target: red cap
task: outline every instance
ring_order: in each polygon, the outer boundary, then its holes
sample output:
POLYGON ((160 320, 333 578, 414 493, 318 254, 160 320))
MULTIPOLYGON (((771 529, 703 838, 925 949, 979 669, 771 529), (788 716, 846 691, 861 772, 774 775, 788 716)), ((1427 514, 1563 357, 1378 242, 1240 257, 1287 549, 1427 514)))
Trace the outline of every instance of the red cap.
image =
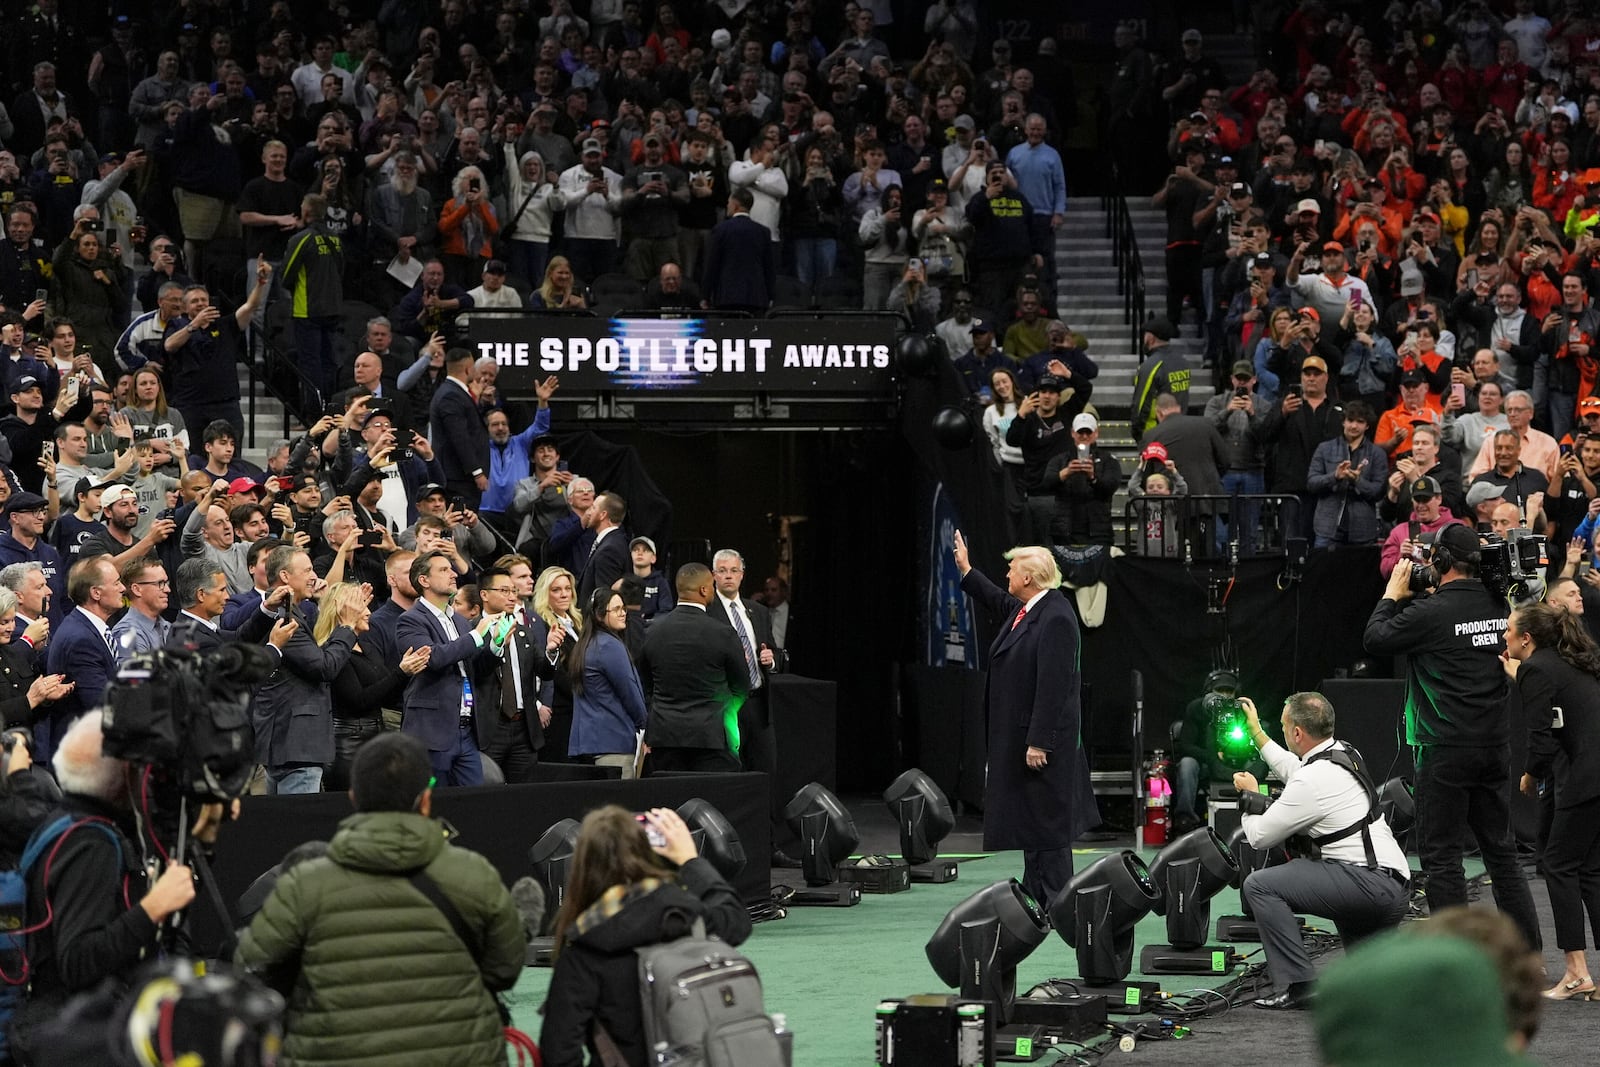
POLYGON ((1322 246, 1322 253, 1335 252, 1343 253, 1345 249, 1341 242, 1330 240, 1324 242, 1322 246))
POLYGON ((1310 317, 1320 322, 1320 312, 1314 307, 1309 305, 1298 309, 1298 315, 1305 317, 1310 317))
POLYGON ((228 488, 230 496, 252 491, 263 491, 263 486, 249 477, 239 477, 230 482, 228 488))
POLYGON ((1140 460, 1156 460, 1165 463, 1169 457, 1165 446, 1159 442, 1151 442, 1141 452, 1140 460))

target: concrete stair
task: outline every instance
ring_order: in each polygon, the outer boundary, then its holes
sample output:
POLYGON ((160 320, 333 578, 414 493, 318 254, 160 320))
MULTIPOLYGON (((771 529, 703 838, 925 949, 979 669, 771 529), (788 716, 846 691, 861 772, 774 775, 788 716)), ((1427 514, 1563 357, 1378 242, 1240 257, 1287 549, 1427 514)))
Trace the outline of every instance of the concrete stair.
MULTIPOLYGON (((1095 383, 1093 403, 1101 418, 1100 443, 1110 448, 1122 463, 1124 474, 1131 477, 1138 465, 1138 452, 1129 425, 1134 378, 1141 356, 1133 325, 1124 317, 1124 298, 1117 290, 1117 270, 1112 258, 1112 242, 1107 236, 1107 218, 1097 197, 1070 198, 1065 219, 1057 234, 1056 261, 1059 280, 1057 316, 1088 340, 1088 354, 1101 369, 1095 383)), ((1165 216, 1143 196, 1129 201, 1129 209, 1144 272, 1147 316, 1165 315, 1166 283, 1164 268, 1165 216)), ((1189 324, 1174 340, 1196 367, 1189 398, 1191 412, 1200 412, 1212 394, 1209 374, 1197 372, 1203 351, 1198 324, 1189 324)), ((1120 534, 1127 493, 1124 488, 1112 502, 1113 517, 1120 534)))

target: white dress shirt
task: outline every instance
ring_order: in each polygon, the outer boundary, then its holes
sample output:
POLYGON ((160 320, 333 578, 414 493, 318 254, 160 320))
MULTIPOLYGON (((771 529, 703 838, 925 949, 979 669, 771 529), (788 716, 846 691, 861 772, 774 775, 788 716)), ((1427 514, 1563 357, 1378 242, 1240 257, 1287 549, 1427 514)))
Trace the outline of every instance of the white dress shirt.
MULTIPOLYGON (((1299 833, 1309 833, 1313 838, 1340 831, 1364 819, 1369 811, 1368 794, 1352 773, 1326 759, 1308 765, 1271 739, 1261 750, 1261 756, 1286 786, 1280 796, 1262 815, 1244 814, 1240 820, 1252 847, 1270 848, 1299 833)), ((1408 877, 1409 863, 1386 822, 1381 817, 1368 827, 1379 865, 1408 877)), ((1359 832, 1321 847, 1322 858, 1365 866, 1366 850, 1359 832)), ((1331 738, 1305 753, 1307 759, 1339 743, 1331 738)))

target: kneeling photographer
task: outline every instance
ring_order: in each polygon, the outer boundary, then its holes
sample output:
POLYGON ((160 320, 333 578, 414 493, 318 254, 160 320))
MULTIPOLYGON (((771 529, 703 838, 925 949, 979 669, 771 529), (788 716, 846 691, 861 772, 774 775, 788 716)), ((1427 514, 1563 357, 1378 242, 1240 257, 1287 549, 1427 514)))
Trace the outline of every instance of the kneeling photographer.
POLYGON ((1276 1010, 1303 1008, 1308 1003, 1314 968, 1301 936, 1297 912, 1332 919, 1347 949, 1360 939, 1399 924, 1406 911, 1409 863, 1380 813, 1376 791, 1358 753, 1334 739, 1334 707, 1320 693, 1304 692, 1288 696, 1280 716, 1285 745, 1277 745, 1263 729, 1253 701, 1239 697, 1252 743, 1285 786, 1274 802, 1261 794, 1254 774, 1237 772, 1232 782, 1240 792, 1241 825, 1251 846, 1263 850, 1288 842, 1295 861, 1247 874, 1241 889, 1258 923, 1274 993, 1254 1001, 1257 1007, 1276 1010))
POLYGON ((1470 827, 1490 877, 1497 906, 1513 919, 1535 950, 1541 945, 1540 930, 1529 887, 1516 858, 1507 797, 1510 768, 1510 723, 1506 708, 1507 684, 1500 657, 1509 612, 1504 587, 1492 591, 1479 576, 1482 557, 1479 535, 1465 525, 1451 524, 1438 530, 1428 556, 1435 592, 1415 596, 1413 573, 1418 565, 1412 559, 1399 559, 1365 628, 1364 645, 1371 655, 1406 656, 1406 743, 1416 750, 1415 800, 1418 849, 1431 912, 1467 903, 1463 855, 1465 832, 1470 827))

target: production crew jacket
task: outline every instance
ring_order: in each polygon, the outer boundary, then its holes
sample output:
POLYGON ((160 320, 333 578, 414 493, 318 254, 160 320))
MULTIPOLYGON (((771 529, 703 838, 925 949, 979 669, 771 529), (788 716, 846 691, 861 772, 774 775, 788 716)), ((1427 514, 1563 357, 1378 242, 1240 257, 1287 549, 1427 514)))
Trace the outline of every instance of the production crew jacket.
POLYGON ((1443 745, 1469 747, 1493 747, 1509 744, 1510 726, 1506 708, 1508 684, 1500 659, 1509 608, 1477 579, 1458 579, 1441 586, 1434 594, 1400 603, 1386 598, 1377 603, 1364 632, 1365 649, 1375 655, 1407 655, 1406 740, 1409 745, 1443 745))
MULTIPOLYGON (((1315 839, 1330 835, 1362 822, 1369 815, 1369 800, 1365 787, 1347 769, 1325 759, 1307 764, 1270 739, 1260 753, 1275 775, 1286 783, 1281 795, 1261 814, 1242 814, 1240 823, 1252 848, 1269 849, 1303 832, 1315 839)), ((1409 862, 1381 816, 1368 827, 1378 864, 1404 878, 1409 877, 1409 862)), ((1323 859, 1358 865, 1366 864, 1366 851, 1360 833, 1320 846, 1323 859)), ((1328 749, 1345 747, 1331 737, 1306 753, 1306 760, 1328 749)))

